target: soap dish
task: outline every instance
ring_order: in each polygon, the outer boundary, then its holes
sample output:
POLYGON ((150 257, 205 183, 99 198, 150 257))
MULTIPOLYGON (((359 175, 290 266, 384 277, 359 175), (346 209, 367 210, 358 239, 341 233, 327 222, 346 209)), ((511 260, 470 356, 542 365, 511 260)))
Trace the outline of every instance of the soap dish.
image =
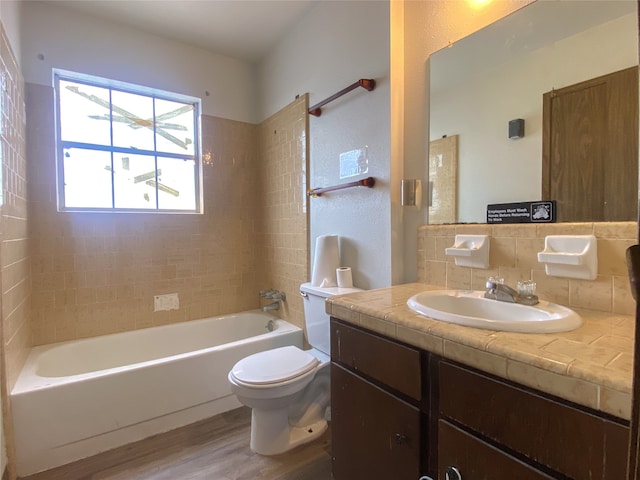
POLYGON ((469 267, 486 269, 489 265, 489 235, 456 235, 453 246, 445 249, 445 254, 449 256, 454 256, 456 265, 469 267))
POLYGON ((538 261, 545 264, 545 272, 550 276, 594 280, 597 276, 597 244, 596 237, 592 235, 557 235, 545 237, 545 249, 537 254, 538 261))

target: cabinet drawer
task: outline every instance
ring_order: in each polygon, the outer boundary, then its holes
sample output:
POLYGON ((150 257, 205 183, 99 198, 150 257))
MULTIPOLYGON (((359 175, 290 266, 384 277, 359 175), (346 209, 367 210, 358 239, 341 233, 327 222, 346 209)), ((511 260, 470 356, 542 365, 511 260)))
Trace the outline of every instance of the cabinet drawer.
POLYGON ((628 432, 627 427, 563 403, 452 364, 442 360, 439 365, 439 407, 441 416, 452 420, 541 464, 572 478, 587 479, 624 479, 628 432))
POLYGON ((383 338, 332 319, 331 324, 331 356, 333 361, 343 364, 353 370, 370 377, 416 400, 420 400, 422 388, 421 377, 421 354, 419 350, 383 338))
POLYGON ((553 478, 461 430, 445 421, 440 420, 438 426, 439 443, 438 448, 438 479, 446 479, 446 472, 449 467, 455 467, 459 472, 462 479, 467 480, 496 479, 505 478, 521 480, 553 480, 553 478))

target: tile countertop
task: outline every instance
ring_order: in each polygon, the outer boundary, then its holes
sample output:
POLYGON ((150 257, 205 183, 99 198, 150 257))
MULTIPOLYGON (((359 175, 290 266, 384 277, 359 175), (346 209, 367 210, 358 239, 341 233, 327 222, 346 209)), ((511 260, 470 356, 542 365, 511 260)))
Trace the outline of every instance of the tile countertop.
POLYGON ((431 319, 414 312, 405 305, 409 297, 427 290, 438 290, 444 287, 414 283, 327 298, 326 313, 348 322, 484 371, 597 410, 628 420, 630 416, 633 361, 633 345, 635 322, 633 316, 575 309, 583 318, 583 326, 571 332, 544 334, 517 333, 485 330, 451 324, 431 319))

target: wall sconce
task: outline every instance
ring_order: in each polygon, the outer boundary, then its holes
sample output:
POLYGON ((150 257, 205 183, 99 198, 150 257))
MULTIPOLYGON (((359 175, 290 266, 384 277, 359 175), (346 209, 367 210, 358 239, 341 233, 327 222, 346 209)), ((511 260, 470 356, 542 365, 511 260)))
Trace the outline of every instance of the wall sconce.
POLYGON ((421 207, 422 199, 422 183, 420 179, 403 179, 401 185, 401 206, 412 207, 418 209, 421 207))
POLYGON ((509 139, 518 139, 524 137, 525 133, 525 123, 524 119, 515 119, 510 121, 509 120, 508 129, 509 139))

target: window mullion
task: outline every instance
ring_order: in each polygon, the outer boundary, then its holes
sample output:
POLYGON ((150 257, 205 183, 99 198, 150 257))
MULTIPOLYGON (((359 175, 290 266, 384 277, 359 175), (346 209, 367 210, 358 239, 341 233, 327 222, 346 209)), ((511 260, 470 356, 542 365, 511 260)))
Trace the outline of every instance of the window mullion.
POLYGON ((156 106, 156 99, 154 95, 153 100, 153 138, 154 150, 157 154, 154 156, 155 176, 155 185, 156 205, 156 209, 160 210, 159 199, 159 188, 158 167, 157 144, 157 137, 156 106))
POLYGON ((172 158, 186 160, 195 160, 195 155, 164 152, 157 152, 150 150, 145 150, 133 148, 120 147, 96 144, 86 143, 71 141, 59 141, 63 148, 76 148, 94 150, 107 151, 117 153, 140 155, 146 155, 153 156, 157 154, 166 158, 172 158))
POLYGON ((112 93, 112 89, 109 89, 109 124, 110 128, 111 162, 111 179, 112 201, 112 208, 116 208, 115 203, 115 170, 114 153, 113 149, 114 145, 113 119, 113 110, 112 93))

